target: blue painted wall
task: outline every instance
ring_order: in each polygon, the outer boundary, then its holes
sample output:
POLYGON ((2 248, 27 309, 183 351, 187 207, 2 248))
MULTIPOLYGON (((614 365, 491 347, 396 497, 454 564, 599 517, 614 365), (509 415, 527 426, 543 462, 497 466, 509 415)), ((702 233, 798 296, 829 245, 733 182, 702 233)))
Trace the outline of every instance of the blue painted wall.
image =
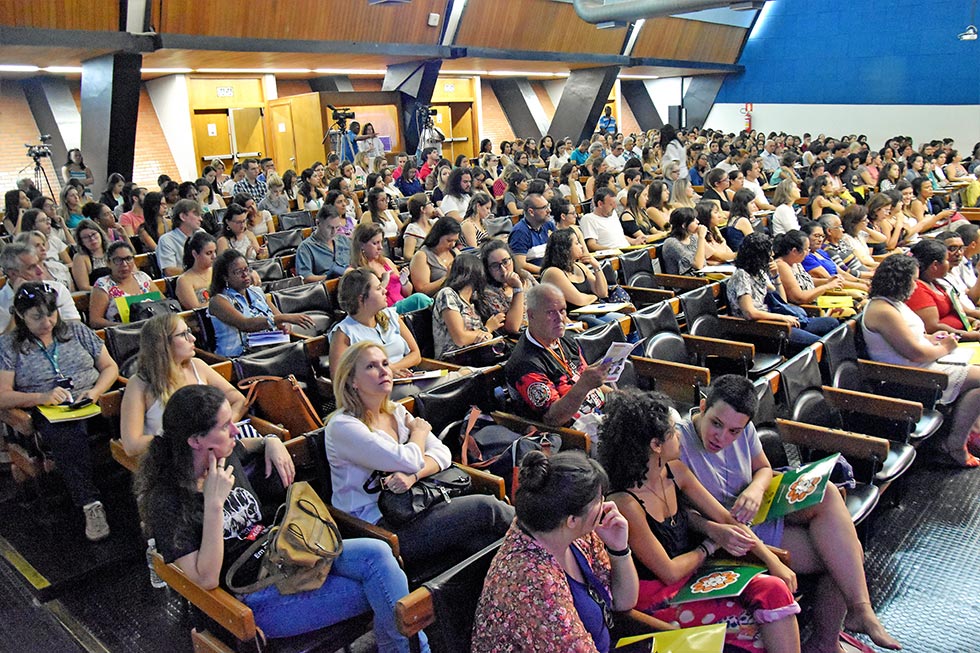
POLYGON ((717 103, 863 104, 980 104, 980 41, 959 41, 955 36, 964 30, 970 18, 972 0, 769 0, 746 44, 738 63, 745 65, 745 73, 728 76, 717 97, 717 103))

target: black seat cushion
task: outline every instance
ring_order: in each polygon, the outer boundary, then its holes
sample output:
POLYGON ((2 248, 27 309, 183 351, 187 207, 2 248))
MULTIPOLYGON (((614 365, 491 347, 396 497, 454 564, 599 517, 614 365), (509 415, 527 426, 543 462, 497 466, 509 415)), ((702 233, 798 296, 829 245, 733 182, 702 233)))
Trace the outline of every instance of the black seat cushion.
POLYGON ((269 257, 279 257, 289 255, 294 253, 302 241, 303 237, 302 229, 291 229, 293 230, 274 232, 266 235, 265 241, 269 252, 269 257))
POLYGON ((406 313, 401 316, 406 325, 412 333, 420 349, 421 356, 425 358, 434 358, 434 338, 432 328, 432 306, 406 313))
POLYGON ((669 302, 662 302, 644 308, 630 315, 633 322, 641 339, 645 339, 662 332, 680 333, 679 325, 669 302))
POLYGON ((142 322, 126 324, 105 328, 106 345, 110 355, 117 364, 121 366, 131 358, 137 356, 140 346, 140 335, 142 322))
POLYGON ((285 272, 279 260, 275 258, 251 261, 249 266, 257 273, 263 282, 280 280, 286 277, 285 272))
POLYGON ((313 222, 312 215, 306 211, 296 211, 279 215, 279 226, 280 230, 285 231, 304 228, 313 226, 313 222))
POLYGON ((689 325, 692 325, 700 316, 718 316, 717 304, 713 294, 713 287, 710 285, 683 293, 679 297, 680 304, 683 312, 689 325))
POLYGON ((688 365, 696 365, 695 355, 688 351, 685 341, 679 334, 671 332, 661 332, 650 337, 646 342, 644 350, 644 357, 688 365))
POLYGON ((310 283, 272 293, 272 298, 278 309, 284 313, 298 313, 317 312, 323 314, 329 314, 332 309, 330 298, 323 283, 310 283))

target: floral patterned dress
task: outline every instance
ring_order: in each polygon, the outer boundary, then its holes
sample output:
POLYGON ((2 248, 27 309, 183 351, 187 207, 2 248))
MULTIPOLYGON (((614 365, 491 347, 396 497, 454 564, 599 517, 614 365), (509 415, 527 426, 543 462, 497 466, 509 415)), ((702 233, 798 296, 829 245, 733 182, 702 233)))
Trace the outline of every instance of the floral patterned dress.
MULTIPOLYGON (((104 291, 109 297, 109 301, 106 312, 106 319, 115 322, 119 321, 119 311, 115 298, 124 297, 128 294, 113 280, 111 276, 107 275, 96 280, 94 287, 104 291)), ((150 277, 146 274, 138 270, 133 272, 133 276, 139 286, 140 290, 138 294, 143 294, 148 293, 156 289, 150 277)))

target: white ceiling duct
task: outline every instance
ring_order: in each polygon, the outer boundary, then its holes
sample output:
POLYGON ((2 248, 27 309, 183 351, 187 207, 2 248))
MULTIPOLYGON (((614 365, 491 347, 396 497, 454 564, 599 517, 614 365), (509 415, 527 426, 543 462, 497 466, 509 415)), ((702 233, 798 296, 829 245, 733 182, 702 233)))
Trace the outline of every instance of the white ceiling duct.
POLYGON ((614 22, 631 22, 637 20, 723 7, 739 10, 760 9, 766 0, 572 0, 575 11, 582 20, 593 24, 614 22))

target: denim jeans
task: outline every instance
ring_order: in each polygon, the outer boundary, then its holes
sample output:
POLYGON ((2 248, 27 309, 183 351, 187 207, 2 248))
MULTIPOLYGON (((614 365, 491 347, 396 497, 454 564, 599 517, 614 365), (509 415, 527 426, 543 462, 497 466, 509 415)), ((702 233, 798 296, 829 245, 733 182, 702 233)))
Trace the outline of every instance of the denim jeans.
MULTIPOLYGON (((335 624, 371 610, 374 612, 374 631, 380 653, 409 653, 409 641, 398 632, 395 623, 395 602, 409 593, 406 577, 387 544, 379 540, 360 538, 343 540, 343 552, 334 562, 326 581, 318 590, 282 596, 274 585, 246 595, 241 600, 253 610, 256 623, 270 638, 287 637, 309 632, 335 624)), ((430 651, 424 633, 419 633, 423 653, 430 651)))
POLYGON ((790 334, 789 341, 793 346, 793 351, 798 351, 818 341, 821 336, 825 335, 837 327, 840 323, 836 318, 828 317, 809 317, 805 328, 792 327, 790 334))

